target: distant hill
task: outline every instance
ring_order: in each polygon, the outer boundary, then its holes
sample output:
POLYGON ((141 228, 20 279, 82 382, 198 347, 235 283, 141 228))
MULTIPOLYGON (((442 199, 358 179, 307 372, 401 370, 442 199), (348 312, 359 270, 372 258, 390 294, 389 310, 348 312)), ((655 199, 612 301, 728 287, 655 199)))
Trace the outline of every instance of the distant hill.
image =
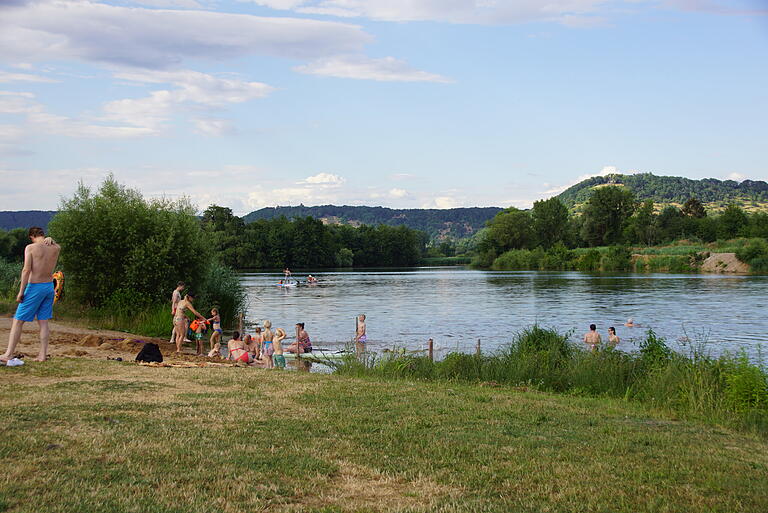
POLYGON ((243 218, 246 223, 283 216, 287 218, 304 217, 311 217, 322 220, 325 224, 376 225, 404 226, 426 232, 430 237, 439 239, 448 237, 459 238, 470 236, 485 226, 486 222, 503 209, 496 207, 482 207, 443 209, 392 209, 384 207, 323 205, 323 206, 301 206, 291 207, 268 207, 250 213, 243 218))
POLYGON ((708 210, 718 211, 732 202, 748 210, 768 210, 768 182, 745 180, 741 182, 730 180, 705 179, 695 180, 681 177, 659 176, 648 173, 628 175, 614 174, 589 178, 569 188, 558 196, 569 208, 576 210, 587 201, 593 189, 600 186, 613 185, 625 186, 631 189, 638 200, 643 201, 650 199, 659 205, 682 205, 689 197, 695 197, 701 201, 708 210))
POLYGON ((0 229, 7 230, 18 228, 28 228, 32 226, 38 226, 46 229, 49 222, 56 213, 56 211, 0 211, 0 229))

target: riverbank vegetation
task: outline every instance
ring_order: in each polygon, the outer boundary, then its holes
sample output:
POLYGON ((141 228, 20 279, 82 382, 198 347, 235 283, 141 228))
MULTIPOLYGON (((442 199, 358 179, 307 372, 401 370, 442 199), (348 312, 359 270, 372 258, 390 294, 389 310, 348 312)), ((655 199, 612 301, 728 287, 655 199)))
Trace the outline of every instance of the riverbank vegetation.
POLYGON ((542 393, 528 386, 516 387, 494 383, 438 382, 368 376, 364 378, 243 368, 172 369, 143 367, 124 362, 58 358, 51 361, 2 370, 4 384, 0 391, 0 425, 6 437, 0 452, 0 511, 122 511, 185 512, 254 511, 328 513, 361 512, 539 512, 610 511, 615 513, 704 511, 728 513, 767 511, 768 447, 765 440, 721 426, 689 421, 631 400, 542 393))
POLYGON ((231 209, 214 205, 205 210, 202 219, 202 225, 211 238, 213 251, 224 264, 240 269, 322 268, 367 267, 405 267, 418 265, 428 238, 424 233, 402 226, 370 226, 330 225, 312 217, 261 219, 246 224, 243 219, 232 214, 231 209))
POLYGON ((731 204, 718 215, 708 215, 701 202, 690 197, 680 209, 671 205, 656 213, 652 200, 638 204, 631 190, 615 186, 604 186, 593 190, 581 214, 572 214, 558 198, 537 201, 529 212, 513 208, 500 212, 477 238, 473 266, 503 270, 521 270, 644 271, 694 272, 710 252, 733 252, 743 262, 749 264, 754 272, 766 272, 768 268, 768 214, 760 212, 750 214, 731 204))
POLYGON ((716 358, 709 356, 702 347, 692 346, 688 355, 674 351, 649 329, 637 355, 606 347, 594 353, 568 342, 569 337, 554 330, 533 326, 515 335, 513 342, 492 354, 478 355, 451 352, 443 360, 433 361, 426 356, 394 353, 361 361, 351 358, 338 365, 336 371, 347 376, 467 383, 492 383, 504 385, 531 387, 537 390, 589 397, 610 397, 643 404, 671 415, 729 426, 768 437, 768 373, 762 362, 750 362, 745 354, 725 354, 716 358))

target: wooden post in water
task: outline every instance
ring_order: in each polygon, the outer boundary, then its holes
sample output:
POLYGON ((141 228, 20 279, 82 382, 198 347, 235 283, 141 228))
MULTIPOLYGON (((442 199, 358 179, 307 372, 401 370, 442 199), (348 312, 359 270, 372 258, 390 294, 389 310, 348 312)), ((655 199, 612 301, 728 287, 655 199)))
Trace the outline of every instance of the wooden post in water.
POLYGON ((433 340, 431 337, 428 341, 428 354, 430 361, 434 361, 433 344, 433 340))
POLYGON ((238 331, 241 335, 242 338, 243 334, 244 316, 242 312, 239 313, 238 326, 238 331))
POLYGON ((478 337, 476 345, 476 355, 479 357, 481 354, 481 341, 478 337))

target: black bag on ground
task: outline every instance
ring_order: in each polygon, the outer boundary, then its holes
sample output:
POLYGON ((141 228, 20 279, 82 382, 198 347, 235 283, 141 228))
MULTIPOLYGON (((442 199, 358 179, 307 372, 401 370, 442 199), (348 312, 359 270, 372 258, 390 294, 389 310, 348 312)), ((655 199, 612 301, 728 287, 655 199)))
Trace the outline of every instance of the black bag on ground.
POLYGON ((155 343, 145 343, 141 350, 137 355, 135 361, 151 362, 163 362, 163 357, 158 345, 155 343))

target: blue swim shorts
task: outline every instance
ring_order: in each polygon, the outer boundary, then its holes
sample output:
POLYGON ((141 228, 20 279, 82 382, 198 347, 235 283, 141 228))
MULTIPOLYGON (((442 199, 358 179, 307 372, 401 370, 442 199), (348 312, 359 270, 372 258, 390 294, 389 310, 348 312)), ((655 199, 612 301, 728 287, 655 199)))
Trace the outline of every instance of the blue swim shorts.
POLYGON ((25 289, 23 301, 19 305, 16 311, 14 318, 22 321, 29 322, 33 321, 36 316, 38 320, 47 320, 52 318, 54 298, 54 286, 51 281, 46 283, 29 283, 25 289))

